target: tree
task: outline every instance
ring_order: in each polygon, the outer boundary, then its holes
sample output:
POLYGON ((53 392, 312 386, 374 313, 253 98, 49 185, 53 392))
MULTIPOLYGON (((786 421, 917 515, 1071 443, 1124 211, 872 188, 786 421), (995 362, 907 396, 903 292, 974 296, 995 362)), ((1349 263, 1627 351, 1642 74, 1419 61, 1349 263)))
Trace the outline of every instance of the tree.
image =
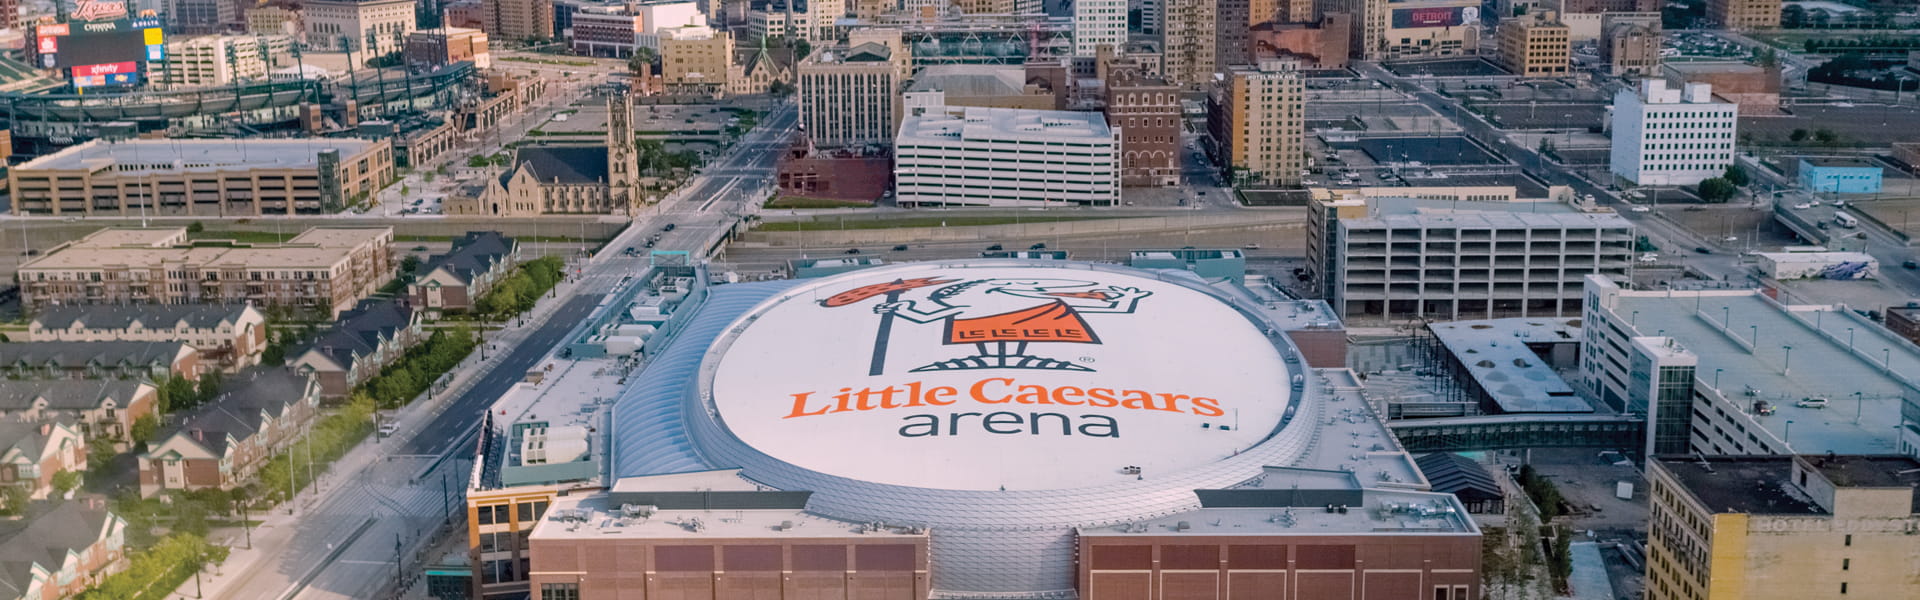
POLYGON ((1699 184, 1698 193, 1702 200, 1711 203, 1723 203, 1731 199, 1737 192, 1737 188, 1728 180, 1721 178, 1711 178, 1703 181, 1699 184))
POLYGON ((781 80, 776 80, 769 84, 767 91, 768 94, 777 97, 782 97, 790 95, 796 90, 793 85, 781 80))
POLYGON ((1828 146, 1835 146, 1839 145, 1839 135, 1830 130, 1822 128, 1814 131, 1814 138, 1818 143, 1828 146))
POLYGON ((643 81, 651 78, 653 65, 657 62, 658 56, 654 49, 642 46, 637 48, 628 62, 629 69, 638 77, 643 80, 642 86, 646 85, 643 81))
POLYGON ((1790 141, 1798 143, 1807 140, 1809 133, 1804 129, 1794 129, 1789 136, 1790 141))
POLYGON ((1722 178, 1734 185, 1744 187, 1750 183, 1750 177, 1743 167, 1737 164, 1733 164, 1728 166, 1722 178))
POLYGON ((81 471, 62 470, 54 474, 51 482, 56 496, 64 497, 71 491, 79 487, 83 480, 81 471))
POLYGON ((418 256, 409 254, 402 259, 400 266, 401 272, 403 276, 411 276, 421 266, 421 261, 418 256))
POLYGON ((129 434, 133 443, 138 444, 155 442, 154 437, 157 433, 159 424, 157 418, 150 413, 137 418, 130 427, 129 434))
POLYGON ((204 231, 204 226, 200 221, 196 221, 189 224, 187 228, 188 233, 200 233, 204 231))
POLYGON ((223 381, 218 372, 210 371, 201 375, 195 386, 196 390, 195 394, 196 404, 203 404, 216 398, 223 381))
POLYGON ((0 486, 0 516, 17 516, 23 514, 27 505, 30 500, 30 496, 24 486, 17 485, 0 486))
POLYGON ((286 351, 284 345, 280 343, 269 344, 263 351, 261 359, 262 364, 269 366, 280 366, 285 364, 286 360, 286 351))

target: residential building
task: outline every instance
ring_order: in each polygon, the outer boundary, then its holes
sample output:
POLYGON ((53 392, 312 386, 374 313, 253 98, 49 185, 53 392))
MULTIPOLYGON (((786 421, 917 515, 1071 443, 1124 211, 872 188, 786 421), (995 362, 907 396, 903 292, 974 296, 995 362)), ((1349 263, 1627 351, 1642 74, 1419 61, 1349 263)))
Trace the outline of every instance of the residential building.
POLYGON ((1113 206, 1120 201, 1121 132, 1114 131, 1098 113, 966 107, 933 111, 906 118, 895 141, 896 202, 904 206, 1113 206))
POLYGON ((1734 161, 1734 144, 1739 112, 1737 105, 1714 100, 1709 84, 1690 83, 1679 89, 1669 89, 1665 81, 1657 78, 1642 80, 1637 90, 1621 90, 1615 93, 1612 119, 1610 169, 1612 173, 1637 185, 1694 185, 1705 179, 1720 176, 1734 161))
POLYGON ((533 600, 562 600, 581 597, 582 582, 591 581, 587 589, 618 595, 639 595, 645 590, 677 585, 713 590, 716 597, 778 597, 783 589, 808 589, 815 598, 926 598, 930 592, 929 534, 925 529, 899 528, 868 529, 856 524, 806 512, 807 495, 763 490, 739 476, 738 469, 620 479, 608 491, 559 495, 536 521, 525 541, 531 557, 527 568, 533 600), (710 502, 723 499, 741 501, 741 510, 713 511, 710 502), (633 520, 625 506, 652 506, 650 518, 633 520), (593 556, 626 556, 627 563, 597 559, 593 556), (701 523, 688 531, 680 522, 701 523))
POLYGON ((171 423, 138 458, 138 478, 142 497, 150 497, 168 490, 185 491, 207 489, 231 490, 244 485, 277 452, 288 448, 308 430, 319 409, 321 395, 318 381, 295 370, 263 367, 246 372, 230 380, 217 398, 171 419, 171 423))
POLYGON ((1635 23, 1621 23, 1608 28, 1598 46, 1601 60, 1609 66, 1609 73, 1617 77, 1633 76, 1639 79, 1659 73, 1663 58, 1660 53, 1663 47, 1664 35, 1657 24, 1651 26, 1635 23))
MULTIPOLYGON (((640 33, 647 28, 642 15, 623 6, 614 5, 582 6, 570 13, 569 26, 564 29, 556 27, 556 31, 567 31, 570 45, 574 52, 591 56, 614 57, 630 57, 640 45, 640 33)), ((659 50, 656 37, 655 43, 648 47, 659 50)))
POLYGON ((1649 511, 1645 597, 1651 600, 1778 600, 1806 598, 1902 598, 1920 595, 1920 584, 1912 575, 1912 557, 1920 551, 1920 538, 1913 535, 1914 521, 1920 518, 1920 462, 1905 456, 1828 454, 1736 456, 1664 455, 1647 461, 1649 511))
POLYGON ((1152 36, 1159 36, 1163 34, 1165 14, 1164 0, 1129 0, 1129 12, 1138 11, 1140 15, 1140 33, 1152 36))
POLYGON ((1121 181, 1124 186, 1178 186, 1181 178, 1181 134, 1183 127, 1178 87, 1160 78, 1147 75, 1136 69, 1118 69, 1103 78, 1106 96, 1103 110, 1109 127, 1121 134, 1121 181))
POLYGON ((443 25, 450 27, 482 29, 492 35, 497 35, 497 31, 487 31, 493 21, 489 17, 488 9, 480 0, 457 0, 443 5, 443 25))
POLYGON ((1211 82, 1217 65, 1216 60, 1218 39, 1215 1, 1209 0, 1162 0, 1165 4, 1164 75, 1168 81, 1184 88, 1198 88, 1211 82))
POLYGON ((213 367, 232 372, 258 364, 267 342, 265 320, 261 312, 249 304, 158 304, 90 305, 47 306, 36 312, 28 324, 26 341, 98 342, 105 341, 150 342, 176 341, 190 345, 199 352, 198 362, 203 369, 213 367))
POLYGON ((292 41, 288 36, 268 36, 208 35, 204 36, 176 37, 167 40, 166 60, 160 61, 148 60, 147 71, 153 82, 172 87, 222 86, 244 81, 263 80, 273 71, 293 64, 290 53, 292 41))
POLYGON ((1783 115, 1781 108, 1781 94, 1784 83, 1781 68, 1777 66, 1762 66, 1739 61, 1690 61, 1665 63, 1659 73, 1668 79, 1670 85, 1683 85, 1687 83, 1709 84, 1714 96, 1723 101, 1738 105, 1740 114, 1749 116, 1764 115, 1783 115))
POLYGON ((1309 275, 1344 321, 1458 320, 1480 318, 1573 316, 1582 312, 1584 276, 1591 274, 1625 277, 1635 256, 1633 224, 1608 210, 1583 210, 1557 202, 1465 202, 1419 198, 1368 197, 1360 194, 1328 194, 1317 190, 1309 205, 1307 258, 1309 275))
POLYGON ((1811 157, 1798 159, 1796 174, 1801 188, 1817 192, 1856 194, 1865 194, 1881 192, 1883 169, 1876 161, 1866 158, 1811 157))
POLYGON ((1106 46, 1118 51, 1126 43, 1128 35, 1128 10, 1126 0, 1078 0, 1072 4, 1072 15, 1074 24, 1073 55, 1081 57, 1093 57, 1097 55, 1100 47, 1106 46))
POLYGON ((1649 433, 1643 455, 1695 453, 1704 455, 1898 453, 1920 455, 1920 386, 1913 378, 1920 370, 1920 348, 1842 305, 1795 306, 1782 304, 1766 289, 1693 289, 1627 290, 1616 283, 1625 276, 1595 277, 1587 280, 1582 363, 1576 384, 1618 412, 1645 416, 1649 433))
POLYGON ((70 380, 0 381, 0 416, 12 421, 77 423, 83 437, 89 440, 99 438, 114 440, 116 449, 124 450, 131 446, 127 437, 134 420, 157 413, 157 389, 144 381, 126 379, 70 380))
POLYGON ((818 48, 797 66, 800 127, 818 146, 831 147, 890 143, 898 130, 903 113, 898 99, 902 83, 890 47, 872 42, 850 47, 837 45, 818 48))
POLYGON ((510 274, 520 259, 520 248, 517 241, 496 231, 470 232, 454 240, 450 252, 432 256, 422 264, 408 285, 409 305, 435 313, 473 310, 475 301, 486 294, 497 280, 510 274))
POLYGON ((1568 26, 1558 20, 1555 11, 1536 11, 1525 15, 1502 20, 1498 28, 1501 64, 1514 74, 1523 77, 1563 77, 1569 74, 1571 51, 1568 26))
POLYGON ((1250 41, 1251 27, 1258 24, 1252 14, 1253 6, 1251 0, 1218 0, 1214 6, 1216 23, 1214 31, 1215 63, 1217 68, 1255 64, 1250 41))
POLYGON ((43 421, 36 423, 6 420, 0 420, 0 486, 17 486, 23 488, 29 500, 45 500, 54 494, 53 481, 55 475, 63 471, 82 473, 88 469, 86 440, 76 427, 57 421, 43 421))
POLYGON ((1218 144, 1222 168, 1234 183, 1262 186, 1289 186, 1297 184, 1305 165, 1304 86, 1293 62, 1264 59, 1258 67, 1229 67, 1209 96, 1208 125, 1213 143, 1218 144))
POLYGON ((328 399, 346 398, 353 389, 379 374, 382 369, 403 357, 407 349, 424 339, 422 315, 405 304, 389 300, 366 302, 346 313, 326 332, 289 358, 287 364, 294 372, 312 376, 316 380, 321 397, 328 399))
POLYGON ((1728 29, 1738 30, 1768 29, 1780 27, 1783 4, 1782 0, 1708 0, 1706 4, 1706 15, 1709 20, 1728 29))
POLYGON ((494 39, 519 42, 552 39, 556 34, 553 22, 554 11, 551 0, 482 0, 483 18, 483 29, 494 39))
POLYGON ((104 229, 48 250, 46 254, 21 265, 18 272, 23 304, 34 311, 52 304, 175 303, 249 303, 315 311, 330 316, 348 308, 392 279, 395 269, 390 247, 393 236, 392 228, 317 227, 279 244, 244 244, 225 240, 189 241, 186 228, 104 229))
POLYGON ((500 217, 516 217, 546 214, 634 214, 646 200, 634 190, 638 169, 637 157, 632 134, 632 104, 630 98, 621 97, 607 99, 607 132, 604 144, 531 144, 516 148, 511 167, 497 176, 464 186, 446 198, 444 209, 446 214, 500 217))
POLYGON ((1318 13, 1314 0, 1250 0, 1249 5, 1249 25, 1257 25, 1269 23, 1289 24, 1314 22, 1318 13))
POLYGON ((1351 45, 1350 57, 1358 59, 1373 60, 1380 60, 1384 54, 1387 25, 1390 21, 1387 10, 1388 0, 1326 0, 1327 9, 1322 12, 1342 12, 1353 16, 1349 38, 1351 45))
POLYGON ((715 98, 724 96, 728 89, 727 78, 734 54, 734 41, 731 35, 701 24, 659 29, 662 69, 661 80, 665 93, 679 95, 695 95, 715 98))
POLYGON ((1028 82, 1025 67, 1012 65, 949 64, 924 67, 907 82, 902 95, 903 110, 910 116, 945 107, 966 107, 970 106, 1043 110, 1057 110, 1057 95, 1042 85, 1028 82))
POLYGON ((302 20, 306 28, 306 43, 309 48, 319 51, 354 52, 356 66, 372 58, 403 51, 406 35, 416 29, 416 0, 304 0, 302 20))
POLYGON ((6 597, 28 600, 53 600, 76 597, 108 576, 125 570, 128 564, 126 553, 127 522, 94 502, 66 501, 45 512, 29 515, 21 521, 0 525, 0 565, 0 589, 7 590, 6 597))
POLYGON ((49 341, 0 344, 0 373, 11 379, 112 379, 158 380, 173 376, 196 378, 208 370, 200 367, 198 350, 180 341, 99 341, 81 342, 49 341))
POLYGON ((388 141, 356 138, 285 138, 279 139, 163 139, 91 140, 11 167, 8 176, 15 214, 107 216, 119 217, 308 215, 338 212, 370 195, 394 179, 393 155, 388 141))
POLYGON ((423 67, 437 67, 463 61, 473 62, 476 68, 484 69, 492 67, 492 63, 487 34, 479 29, 452 27, 442 27, 414 31, 408 35, 405 58, 408 64, 423 67))
POLYGON ((1482 3, 1477 0, 1411 0, 1396 2, 1385 0, 1358 0, 1371 9, 1378 7, 1373 16, 1364 17, 1364 33, 1380 32, 1360 40, 1369 49, 1368 58, 1394 59, 1472 55, 1478 52, 1481 27, 1479 13, 1482 3))

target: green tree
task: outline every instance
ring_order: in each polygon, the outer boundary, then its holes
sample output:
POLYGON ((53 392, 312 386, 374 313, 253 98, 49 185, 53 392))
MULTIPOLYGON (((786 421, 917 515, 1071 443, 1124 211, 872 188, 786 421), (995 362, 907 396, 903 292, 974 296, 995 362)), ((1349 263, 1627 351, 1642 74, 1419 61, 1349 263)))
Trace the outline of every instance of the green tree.
POLYGON ((149 443, 158 441, 154 439, 159 427, 158 419, 151 413, 137 418, 130 427, 129 433, 131 442, 135 444, 149 443))
POLYGON ((1819 143, 1826 146, 1838 146, 1840 138, 1838 134, 1828 129, 1823 128, 1815 131, 1813 135, 1815 140, 1819 143))
POLYGON ((62 470, 54 474, 52 481, 52 486, 57 497, 65 497, 67 493, 79 487, 84 479, 80 471, 62 470))
POLYGON ((24 514, 26 507, 30 500, 30 496, 24 486, 17 485, 0 486, 0 516, 17 516, 24 514))
POLYGON ((1698 193, 1702 200, 1711 203, 1723 203, 1733 198, 1737 191, 1737 187, 1726 179, 1716 177, 1705 180, 1699 184, 1698 193))
POLYGON ((195 385, 195 392, 196 404, 203 404, 217 398, 223 382, 221 375, 215 371, 208 371, 200 376, 195 385))
POLYGON ((1789 140, 1796 143, 1805 141, 1809 135, 1808 131, 1804 129, 1794 129, 1789 136, 1789 140))
POLYGON ((1744 168, 1736 163, 1728 166, 1722 178, 1736 186, 1746 186, 1751 182, 1748 174, 1744 168))
POLYGON ((274 343, 267 346, 262 352, 261 363, 267 366, 281 366, 285 364, 286 360, 286 350, 284 345, 280 343, 274 343))
POLYGON ((196 221, 189 224, 187 228, 188 233, 200 233, 204 231, 204 226, 200 221, 196 221))
POLYGON ((475 168, 481 168, 489 166, 492 162, 491 157, 480 155, 476 155, 468 158, 466 163, 468 167, 475 168))
POLYGON ((784 97, 792 94, 797 90, 793 85, 781 80, 776 80, 769 84, 767 91, 768 94, 776 97, 784 97))
POLYGON ((643 80, 649 79, 652 74, 653 67, 658 61, 658 53, 651 48, 642 46, 637 48, 628 62, 628 67, 633 74, 643 80))
POLYGON ((415 255, 410 254, 402 259, 400 266, 402 276, 409 276, 414 275, 416 270, 421 266, 421 260, 415 255))

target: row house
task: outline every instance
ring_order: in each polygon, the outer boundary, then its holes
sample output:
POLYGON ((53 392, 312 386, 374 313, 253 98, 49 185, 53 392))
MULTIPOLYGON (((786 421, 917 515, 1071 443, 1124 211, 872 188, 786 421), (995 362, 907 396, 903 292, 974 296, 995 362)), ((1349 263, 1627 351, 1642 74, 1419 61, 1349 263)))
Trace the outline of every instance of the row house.
POLYGON ((0 528, 0 598, 26 600, 52 600, 76 596, 108 576, 125 570, 128 564, 126 542, 128 523, 96 502, 68 501, 39 514, 30 516, 15 526, 0 528))
POLYGON ((101 380, 0 380, 0 419, 32 423, 59 422, 76 424, 85 440, 100 437, 115 441, 115 449, 123 451, 130 447, 127 437, 134 421, 157 412, 157 389, 148 382, 122 379, 101 380))
POLYGON ((35 500, 45 499, 53 494, 53 476, 62 471, 84 471, 88 468, 85 439, 77 428, 63 423, 49 421, 36 423, 12 421, 0 421, 0 486, 19 486, 27 489, 29 498, 35 500))
POLYGON ((495 282, 509 274, 519 259, 519 246, 515 240, 495 231, 468 233, 455 241, 449 253, 430 257, 422 266, 408 289, 411 304, 431 312, 463 312, 473 309, 475 301, 486 294, 495 282))
POLYGON ((199 351, 185 343, 156 341, 100 341, 96 342, 35 342, 0 344, 0 375, 10 379, 118 379, 157 380, 176 375, 196 379, 202 372, 199 351))
POLYGON ((235 372, 258 363, 267 343, 265 316, 251 304, 133 304, 128 305, 83 305, 53 306, 42 310, 29 322, 27 341, 98 342, 102 341, 145 342, 179 341, 198 349, 201 366, 235 372))
POLYGON ((322 397, 329 399, 344 398, 357 386, 370 379, 385 367, 403 356, 408 348, 423 339, 421 315, 406 305, 392 301, 364 302, 360 307, 342 314, 341 320, 328 332, 295 355, 289 366, 318 380, 322 397))
POLYGON ((246 482, 277 452, 291 445, 314 420, 319 410, 319 387, 314 378, 287 369, 262 367, 237 376, 230 383, 230 391, 182 416, 159 437, 159 441, 138 457, 140 493, 145 498, 167 490, 232 489, 246 482))

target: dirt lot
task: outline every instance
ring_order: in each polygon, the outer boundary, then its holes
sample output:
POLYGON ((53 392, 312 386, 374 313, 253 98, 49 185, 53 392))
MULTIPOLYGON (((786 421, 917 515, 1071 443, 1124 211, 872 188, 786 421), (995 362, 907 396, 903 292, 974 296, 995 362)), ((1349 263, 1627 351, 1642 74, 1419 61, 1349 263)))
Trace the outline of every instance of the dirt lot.
POLYGON ((1724 205, 1691 212, 1681 208, 1662 209, 1661 215, 1706 239, 1717 241, 1729 236, 1741 238, 1733 242, 1723 242, 1723 246, 1730 250, 1773 250, 1783 246, 1799 243, 1790 230, 1780 225, 1773 219, 1771 210, 1756 209, 1741 205, 1724 205))
POLYGON ((1786 142, 1794 129, 1805 129, 1810 135, 1820 129, 1827 129, 1839 134, 1841 144, 1858 145, 1885 146, 1897 141, 1912 141, 1913 133, 1909 124, 1920 122, 1920 108, 1867 104, 1859 104, 1846 107, 1826 105, 1796 105, 1791 108, 1792 115, 1777 117, 1745 117, 1740 119, 1739 127, 1743 138, 1751 134, 1753 139, 1765 142, 1786 142))

